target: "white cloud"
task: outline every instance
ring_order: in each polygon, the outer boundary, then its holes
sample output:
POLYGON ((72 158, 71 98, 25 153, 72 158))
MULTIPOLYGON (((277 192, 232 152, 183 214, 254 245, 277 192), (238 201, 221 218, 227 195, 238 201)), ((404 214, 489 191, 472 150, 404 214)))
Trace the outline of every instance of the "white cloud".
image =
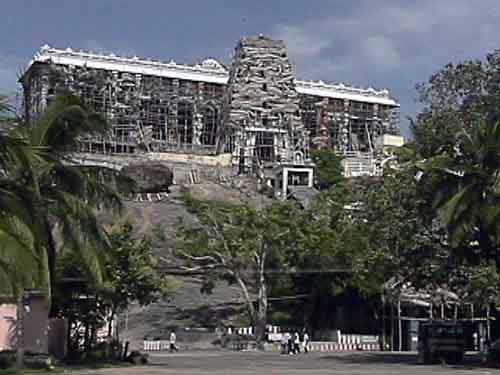
POLYGON ((363 54, 368 61, 371 61, 372 65, 376 70, 385 72, 396 68, 400 65, 401 61, 400 53, 392 41, 392 40, 382 35, 369 36, 369 37, 362 41, 361 47, 362 49, 361 53, 363 54))
POLYGON ((21 72, 25 64, 23 59, 16 57, 8 55, 0 55, 0 94, 10 95, 20 88, 17 82, 18 76, 21 72))
POLYGON ((275 30, 275 34, 278 39, 286 39, 288 48, 294 52, 294 54, 305 58, 315 56, 319 54, 323 48, 327 47, 331 43, 320 35, 316 35, 313 33, 309 33, 301 27, 282 25, 278 25, 275 30))
POLYGON ((488 52, 500 47, 497 40, 500 33, 500 2, 496 0, 484 0, 477 2, 466 0, 444 0, 390 1, 381 2, 367 1, 359 3, 348 12, 336 12, 334 3, 330 8, 326 7, 322 18, 306 19, 299 23, 277 25, 271 35, 283 39, 287 43, 291 60, 295 64, 298 76, 308 79, 320 79, 332 82, 342 81, 365 86, 388 87, 401 102, 403 116, 412 115, 416 109, 414 84, 427 80, 430 75, 448 62, 473 58, 482 58, 488 52))
POLYGON ((337 16, 326 13, 323 18, 305 21, 294 25, 282 24, 275 27, 273 35, 286 41, 288 45, 291 58, 296 60, 299 70, 308 75, 321 72, 312 70, 314 66, 322 67, 323 63, 314 63, 311 68, 307 66, 312 59, 334 62, 338 67, 329 70, 336 71, 348 64, 354 73, 363 70, 366 74, 373 65, 384 71, 396 68, 404 69, 406 64, 419 64, 433 66, 435 58, 460 50, 465 45, 471 48, 473 53, 483 46, 491 47, 500 31, 500 23, 496 22, 500 9, 500 2, 487 0, 476 3, 463 0, 419 1, 412 5, 402 2, 398 3, 390 2, 379 3, 367 2, 365 7, 358 7, 347 15, 337 16))
POLYGON ((131 56, 136 55, 136 51, 128 46, 118 45, 106 46, 99 42, 93 39, 86 39, 81 45, 72 47, 84 50, 102 54, 110 54, 112 53, 119 56, 131 56))

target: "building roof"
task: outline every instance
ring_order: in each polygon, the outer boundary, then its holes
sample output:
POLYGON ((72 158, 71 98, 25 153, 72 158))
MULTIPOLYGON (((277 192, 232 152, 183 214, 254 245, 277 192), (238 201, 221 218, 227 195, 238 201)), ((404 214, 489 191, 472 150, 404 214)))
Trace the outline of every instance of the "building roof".
MULTIPOLYGON (((229 77, 228 69, 220 62, 211 58, 205 59, 200 63, 193 65, 179 64, 172 60, 167 62, 140 58, 136 56, 130 57, 121 57, 114 54, 104 54, 70 49, 59 49, 44 45, 34 56, 28 65, 27 70, 35 63, 52 62, 56 64, 78 66, 131 73, 135 74, 148 75, 219 84, 227 84, 229 77)), ((400 106, 391 96, 387 89, 379 90, 372 88, 365 89, 344 85, 343 83, 331 84, 320 81, 313 81, 295 80, 296 88, 298 93, 323 97, 345 99, 368 103, 375 103, 392 106, 400 106)))
POLYGON ((113 54, 99 54, 90 52, 78 51, 68 48, 63 50, 44 45, 29 63, 28 69, 33 64, 37 62, 52 62, 56 64, 78 66, 115 71, 121 71, 136 74, 149 75, 174 78, 212 83, 226 84, 228 80, 228 73, 226 68, 214 59, 207 59, 200 64, 192 65, 177 64, 175 61, 165 62, 153 60, 141 59, 137 56, 129 57, 120 57, 113 54))
POLYGON ((346 99, 355 101, 393 106, 400 106, 390 95, 389 90, 385 89, 381 90, 376 90, 371 87, 367 89, 353 87, 344 85, 343 83, 335 84, 329 84, 322 81, 308 81, 296 80, 296 89, 298 93, 339 99, 346 99))

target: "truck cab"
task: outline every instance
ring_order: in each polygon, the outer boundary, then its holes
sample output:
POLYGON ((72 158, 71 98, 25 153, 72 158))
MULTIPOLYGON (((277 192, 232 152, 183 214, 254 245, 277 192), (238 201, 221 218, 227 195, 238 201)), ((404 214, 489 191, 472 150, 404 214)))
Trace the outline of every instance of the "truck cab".
POLYGON ((463 326, 459 322, 439 321, 429 321, 419 324, 418 341, 418 358, 420 363, 432 363, 439 360, 445 360, 446 362, 457 363, 462 362, 465 352, 465 342, 463 326))

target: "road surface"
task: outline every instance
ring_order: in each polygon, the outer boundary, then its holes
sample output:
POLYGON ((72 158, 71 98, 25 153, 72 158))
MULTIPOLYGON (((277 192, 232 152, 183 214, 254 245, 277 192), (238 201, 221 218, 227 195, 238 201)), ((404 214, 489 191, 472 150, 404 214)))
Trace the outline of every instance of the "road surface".
POLYGON ((158 353, 150 355, 151 365, 122 368, 91 370, 76 373, 88 375, 152 375, 156 374, 195 375, 245 375, 249 374, 262 375, 284 374, 289 375, 299 374, 308 375, 324 374, 353 375, 385 375, 400 374, 405 375, 444 374, 482 375, 497 373, 498 370, 479 367, 477 357, 467 356, 465 364, 459 365, 417 365, 415 354, 399 353, 318 353, 303 354, 296 356, 287 356, 269 352, 195 351, 174 353, 158 353))

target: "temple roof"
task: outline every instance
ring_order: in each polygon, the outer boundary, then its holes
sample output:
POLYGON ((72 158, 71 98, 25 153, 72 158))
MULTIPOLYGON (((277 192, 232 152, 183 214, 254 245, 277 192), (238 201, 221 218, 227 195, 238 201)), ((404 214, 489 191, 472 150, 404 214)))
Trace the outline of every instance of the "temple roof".
MULTIPOLYGON (((206 59, 195 65, 179 64, 172 60, 168 62, 141 58, 136 56, 128 57, 121 57, 114 54, 104 54, 70 49, 72 48, 59 49, 44 45, 34 56, 27 68, 27 72, 34 63, 52 62, 56 64, 77 66, 125 72, 136 74, 149 75, 220 84, 227 84, 229 76, 228 69, 220 62, 212 58, 206 59)), ((391 96, 388 89, 378 90, 370 87, 366 89, 346 85, 342 83, 336 84, 326 83, 322 81, 315 81, 295 80, 296 89, 298 93, 317 96, 342 99, 393 106, 400 106, 391 96)))

